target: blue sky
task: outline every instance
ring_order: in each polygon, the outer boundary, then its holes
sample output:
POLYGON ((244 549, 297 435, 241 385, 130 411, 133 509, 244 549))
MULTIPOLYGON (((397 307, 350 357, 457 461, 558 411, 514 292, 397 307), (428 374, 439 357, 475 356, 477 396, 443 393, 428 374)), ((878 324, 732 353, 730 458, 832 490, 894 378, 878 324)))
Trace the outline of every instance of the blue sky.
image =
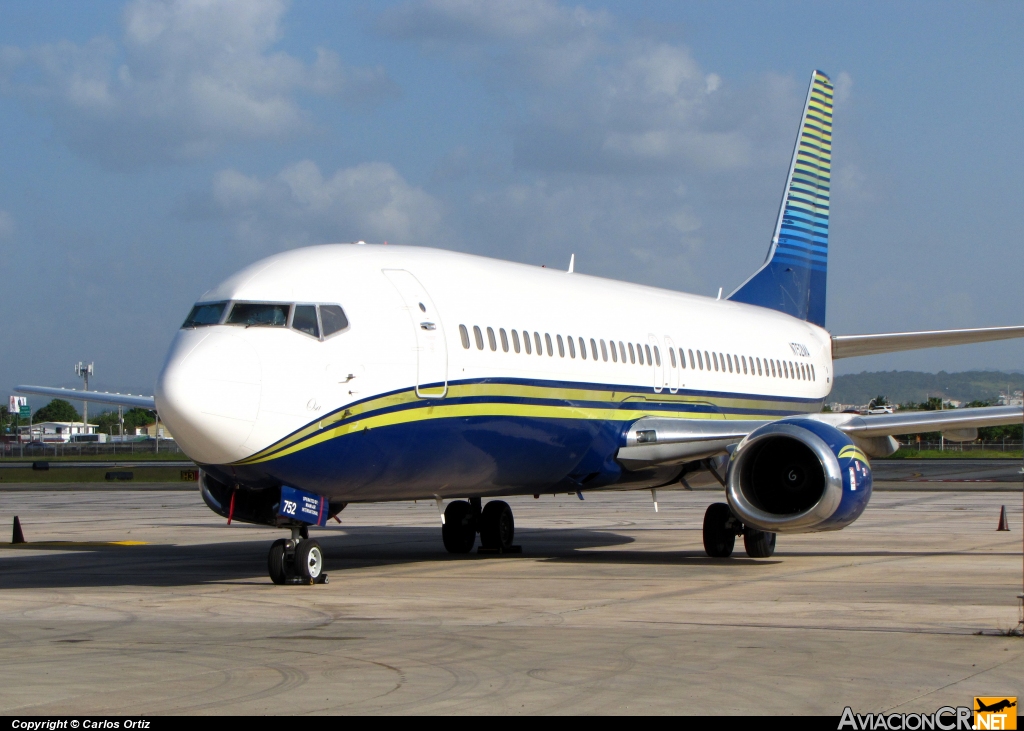
MULTIPOLYGON (((578 271, 711 295, 732 289, 761 263, 771 234, 807 81, 814 67, 831 74, 837 89, 827 325, 837 333, 1024 323, 1019 277, 1024 178, 1024 6, 1017 2, 941 3, 586 2, 435 0, 364 4, 240 0, 230 2, 136 0, 92 3, 0 2, 0 242, 5 284, 0 389, 22 382, 74 386, 73 362, 96 361, 96 386, 149 391, 172 335, 197 296, 233 271, 270 253, 307 244, 361 239, 443 247, 562 267, 575 252, 578 271)), ((1021 368, 1024 344, 1012 342, 841 361, 839 370, 1021 368)))

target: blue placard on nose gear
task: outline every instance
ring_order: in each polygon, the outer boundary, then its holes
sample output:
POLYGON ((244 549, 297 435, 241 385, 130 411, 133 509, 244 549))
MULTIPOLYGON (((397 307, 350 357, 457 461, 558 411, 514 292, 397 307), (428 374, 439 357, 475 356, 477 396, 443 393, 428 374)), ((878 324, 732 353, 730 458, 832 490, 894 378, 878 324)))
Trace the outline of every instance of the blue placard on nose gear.
POLYGON ((321 496, 292 487, 282 486, 278 512, 278 516, 317 526, 324 526, 328 518, 328 501, 321 496))

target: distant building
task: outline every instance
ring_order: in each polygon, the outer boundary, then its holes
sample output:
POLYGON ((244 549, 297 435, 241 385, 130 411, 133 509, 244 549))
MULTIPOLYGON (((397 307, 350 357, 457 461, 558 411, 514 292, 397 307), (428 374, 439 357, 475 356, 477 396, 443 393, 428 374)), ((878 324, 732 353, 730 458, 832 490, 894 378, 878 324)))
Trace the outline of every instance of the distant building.
POLYGON ((1012 395, 1005 393, 1000 393, 998 400, 998 405, 1014 405, 1019 406, 1024 405, 1024 392, 1018 390, 1013 392, 1012 395))
POLYGON ((40 422, 40 423, 18 427, 19 441, 39 441, 49 443, 64 443, 81 440, 86 441, 100 441, 98 437, 106 435, 96 435, 96 425, 79 422, 40 422))
POLYGON ((136 428, 135 432, 137 436, 141 436, 151 438, 156 438, 173 440, 173 437, 169 430, 161 423, 157 429, 156 423, 136 428))

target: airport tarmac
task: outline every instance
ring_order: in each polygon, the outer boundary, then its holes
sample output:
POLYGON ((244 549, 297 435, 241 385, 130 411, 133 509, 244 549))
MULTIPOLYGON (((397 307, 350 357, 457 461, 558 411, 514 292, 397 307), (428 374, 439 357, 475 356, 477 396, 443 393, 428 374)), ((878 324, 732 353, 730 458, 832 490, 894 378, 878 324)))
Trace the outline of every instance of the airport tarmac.
POLYGON ((715 492, 660 492, 657 514, 647 492, 513 499, 521 557, 448 556, 441 545, 438 516, 433 502, 349 506, 340 524, 316 532, 326 551, 329 585, 274 587, 265 574, 266 551, 279 531, 224 522, 205 507, 194 489, 134 490, 127 485, 92 491, 0 490, 0 523, 6 531, 18 514, 30 545, 0 548, 0 707, 3 714, 330 713, 809 713, 933 711, 943 705, 967 705, 975 695, 1024 695, 1024 641, 1000 634, 1017 625, 1021 574, 1021 496, 970 483, 957 491, 879 491, 859 522, 842 532, 782 537, 772 559, 708 559, 701 548, 701 519, 715 492), (1012 532, 995 532, 1001 504, 1006 504, 1012 532), (141 541, 146 545, 101 545, 113 541, 141 541))

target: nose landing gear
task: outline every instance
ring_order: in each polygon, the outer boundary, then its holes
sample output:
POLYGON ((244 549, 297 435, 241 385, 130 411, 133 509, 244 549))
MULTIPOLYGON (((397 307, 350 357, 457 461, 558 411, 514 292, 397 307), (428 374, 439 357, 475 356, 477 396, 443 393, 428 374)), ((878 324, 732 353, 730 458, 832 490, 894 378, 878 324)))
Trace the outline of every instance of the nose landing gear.
POLYGON ((293 527, 291 539, 279 539, 272 544, 268 556, 268 572, 272 582, 279 585, 290 584, 328 584, 328 575, 323 571, 324 565, 323 553, 318 541, 308 538, 308 532, 306 528, 293 527))

